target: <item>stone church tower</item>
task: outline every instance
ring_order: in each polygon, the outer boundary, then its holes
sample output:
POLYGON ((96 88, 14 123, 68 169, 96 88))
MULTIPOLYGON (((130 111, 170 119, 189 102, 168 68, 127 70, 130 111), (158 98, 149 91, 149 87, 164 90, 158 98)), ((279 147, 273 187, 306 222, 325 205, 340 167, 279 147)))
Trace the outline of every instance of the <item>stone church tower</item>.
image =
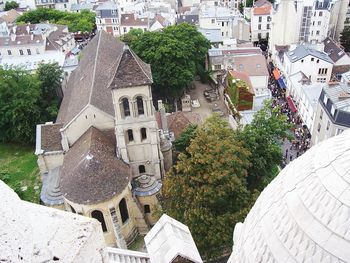
POLYGON ((113 103, 115 111, 115 129, 117 145, 117 153, 124 161, 130 165, 133 177, 145 174, 155 176, 156 179, 161 179, 164 172, 163 158, 159 148, 160 141, 157 123, 155 118, 152 99, 151 86, 153 82, 150 67, 142 61, 125 45, 110 87, 112 91, 113 103))

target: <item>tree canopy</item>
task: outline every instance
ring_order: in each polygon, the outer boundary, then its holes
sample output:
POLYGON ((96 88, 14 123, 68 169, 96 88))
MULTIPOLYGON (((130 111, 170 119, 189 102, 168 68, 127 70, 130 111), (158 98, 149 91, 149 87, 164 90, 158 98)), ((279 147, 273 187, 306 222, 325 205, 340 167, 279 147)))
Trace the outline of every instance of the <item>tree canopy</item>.
POLYGON ((275 175, 273 171, 275 170, 276 166, 280 164, 283 157, 281 147, 282 140, 290 136, 288 132, 292 126, 287 121, 287 117, 283 114, 280 113, 279 106, 273 109, 271 105, 271 101, 267 101, 262 109, 255 114, 252 123, 247 125, 236 133, 238 140, 242 141, 245 146, 251 153, 249 157, 249 161, 252 165, 248 169, 248 176, 247 180, 249 189, 251 190, 255 189, 261 192, 267 184, 272 180, 275 175))
POLYGON ((70 32, 76 32, 80 31, 85 32, 92 32, 95 27, 95 14, 87 10, 83 10, 79 13, 74 13, 62 11, 46 8, 38 8, 38 9, 26 12, 24 14, 17 18, 17 22, 36 24, 48 21, 51 23, 63 25, 67 25, 70 32))
POLYGON ((4 11, 9 11, 7 10, 15 9, 19 7, 19 4, 18 3, 14 1, 9 1, 11 2, 6 2, 5 4, 4 11))
POLYGON ((350 26, 346 26, 342 32, 340 38, 340 42, 341 44, 344 48, 346 52, 350 52, 350 26))
POLYGON ((0 131, 0 141, 5 142, 16 142, 31 143, 35 141, 35 130, 36 124, 48 121, 52 121, 56 118, 59 105, 59 99, 56 94, 56 88, 61 85, 61 80, 62 72, 57 64, 43 64, 38 67, 37 73, 31 74, 30 72, 17 68, 4 69, 0 67, 0 131))
POLYGON ((209 42, 201 33, 197 31, 196 27, 185 23, 182 24, 166 27, 162 32, 146 32, 144 33, 132 31, 121 39, 128 42, 134 52, 145 62, 151 64, 152 72, 154 81, 153 90, 156 96, 164 98, 174 99, 179 97, 187 86, 192 82, 200 66, 204 65, 205 57, 210 46, 209 42))
POLYGON ((174 145, 177 152, 181 153, 185 153, 186 149, 190 144, 191 140, 194 138, 196 130, 198 126, 193 124, 188 125, 186 128, 181 134, 174 142, 174 145))
POLYGON ((232 248, 232 234, 235 224, 243 220, 249 210, 251 202, 251 196, 246 184, 246 177, 249 164, 249 152, 233 135, 234 131, 228 127, 228 123, 214 115, 206 120, 204 124, 196 129, 194 136, 186 150, 186 154, 181 153, 177 163, 164 180, 162 195, 162 207, 166 213, 187 225, 190 229, 201 255, 207 259, 215 258, 222 255, 223 251, 232 248))

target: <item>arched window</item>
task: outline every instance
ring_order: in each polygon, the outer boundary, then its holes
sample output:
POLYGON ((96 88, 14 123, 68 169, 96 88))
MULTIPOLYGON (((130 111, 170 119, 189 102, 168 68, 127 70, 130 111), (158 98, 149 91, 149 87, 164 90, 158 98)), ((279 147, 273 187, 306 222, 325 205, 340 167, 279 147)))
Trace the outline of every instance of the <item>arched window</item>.
POLYGON ((141 128, 140 133, 141 131, 141 140, 143 140, 147 139, 147 135, 146 128, 141 128))
POLYGON ((146 172, 145 167, 144 165, 139 165, 139 174, 142 174, 146 172))
POLYGON ((97 219, 101 224, 103 232, 107 232, 107 228, 105 222, 104 217, 102 212, 98 210, 94 210, 91 214, 91 217, 97 219))
POLYGON ((144 213, 147 214, 151 212, 150 207, 149 205, 144 205, 144 213))
POLYGON ((129 101, 127 98, 123 98, 122 101, 123 116, 125 117, 130 116, 130 112, 129 101))
POLYGON ((137 107, 138 111, 138 115, 143 115, 144 113, 143 98, 140 96, 139 95, 136 99, 137 107))
POLYGON ((120 202, 119 205, 119 210, 121 215, 122 223, 125 223, 129 218, 129 217, 126 201, 124 197, 120 202))
POLYGON ((128 141, 130 142, 134 141, 133 132, 130 128, 129 130, 127 130, 128 141))

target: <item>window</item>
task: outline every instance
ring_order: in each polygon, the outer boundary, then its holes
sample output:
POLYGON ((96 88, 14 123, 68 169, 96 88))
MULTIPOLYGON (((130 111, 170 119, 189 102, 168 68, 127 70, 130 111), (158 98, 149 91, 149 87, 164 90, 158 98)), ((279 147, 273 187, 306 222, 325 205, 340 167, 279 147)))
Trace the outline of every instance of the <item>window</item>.
POLYGON ((318 21, 318 26, 321 26, 321 21, 318 21))
POLYGON ((341 133, 345 130, 341 129, 338 128, 336 132, 336 135, 342 134, 341 133))
POLYGON ((322 120, 323 114, 323 110, 321 110, 320 113, 320 120, 322 120))
POLYGON ((318 29, 316 32, 317 37, 320 33, 320 31, 318 29))
POLYGON ((221 70, 221 65, 214 65, 214 69, 217 70, 221 70))
POLYGON ((258 27, 259 30, 261 30, 261 24, 259 24, 258 27))
POLYGON ((102 212, 98 210, 94 210, 91 214, 91 217, 97 219, 101 224, 101 225, 103 232, 107 232, 107 229, 103 214, 102 212))
POLYGON ((122 221, 122 223, 125 223, 129 218, 127 206, 125 198, 124 198, 120 201, 119 205, 119 209, 122 221))
POLYGON ((24 55, 24 53, 22 49, 19 50, 20 55, 24 55))
POLYGON ((128 131, 127 129, 128 141, 130 142, 134 141, 133 132, 130 128, 128 131))
POLYGON ((28 55, 31 55, 31 51, 32 50, 28 49, 27 50, 28 55))
POLYGON ((7 50, 8 55, 12 55, 12 54, 11 50, 7 50))
POLYGON ((259 22, 262 22, 262 18, 263 17, 259 16, 259 22))
POLYGON ((314 60, 313 56, 311 59, 312 63, 314 60))
POLYGON ((215 23, 215 19, 212 19, 211 22, 213 25, 215 23))
POLYGON ((138 170, 139 168, 139 174, 143 174, 146 173, 146 170, 144 165, 139 165, 138 170))
POLYGON ((318 125, 317 131, 320 132, 321 126, 320 122, 318 125))
POLYGON ((37 49, 36 47, 36 54, 40 54, 38 47, 37 49))
POLYGON ((323 13, 321 10, 319 13, 320 18, 321 16, 322 18, 323 13))
POLYGON ((129 101, 127 98, 123 98, 122 100, 123 116, 124 117, 130 116, 130 112, 129 101))
POLYGON ((258 39, 261 39, 261 33, 258 33, 258 39))
POLYGON ((319 63, 319 59, 317 59, 316 63, 319 63))
POLYGON ((269 29, 270 29, 270 23, 269 25, 268 23, 266 28, 269 29))
POLYGON ((225 25, 225 22, 222 22, 222 27, 226 26, 225 25))
POLYGON ((143 115, 144 113, 143 98, 140 96, 139 95, 136 99, 137 107, 138 111, 138 115, 143 115))
POLYGON ((147 137, 146 128, 141 128, 140 132, 141 130, 141 140, 143 140, 147 139, 147 137))
POLYGON ((324 97, 323 101, 325 105, 327 105, 328 99, 326 95, 324 95, 324 97))
POLYGON ((333 105, 332 104, 331 111, 332 116, 334 116, 335 112, 335 109, 333 105))
POLYGON ((64 6, 65 10, 67 7, 67 5, 65 3, 64 6))
POLYGON ((326 75, 324 74, 328 71, 327 70, 326 68, 319 68, 318 74, 321 75, 326 75))
POLYGON ((147 214, 151 212, 150 207, 149 205, 144 205, 144 213, 147 214))
POLYGON ((269 15, 267 18, 268 23, 269 22, 271 21, 271 17, 269 15))
POLYGON ((326 128, 327 132, 328 131, 330 126, 330 122, 328 120, 326 128))
POLYGON ((302 63, 305 61, 302 59, 301 62, 302 63))

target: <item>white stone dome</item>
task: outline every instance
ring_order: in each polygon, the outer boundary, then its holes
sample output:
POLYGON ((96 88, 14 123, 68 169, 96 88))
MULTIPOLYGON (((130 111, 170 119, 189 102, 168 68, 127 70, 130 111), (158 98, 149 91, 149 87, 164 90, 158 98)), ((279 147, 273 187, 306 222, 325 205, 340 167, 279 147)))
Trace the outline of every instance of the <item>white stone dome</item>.
POLYGON ((350 129, 342 134, 313 147, 306 153, 294 161, 284 169, 280 173, 264 190, 259 197, 243 223, 239 223, 235 226, 233 251, 228 263, 260 262, 283 263, 292 262, 350 262, 350 129))

